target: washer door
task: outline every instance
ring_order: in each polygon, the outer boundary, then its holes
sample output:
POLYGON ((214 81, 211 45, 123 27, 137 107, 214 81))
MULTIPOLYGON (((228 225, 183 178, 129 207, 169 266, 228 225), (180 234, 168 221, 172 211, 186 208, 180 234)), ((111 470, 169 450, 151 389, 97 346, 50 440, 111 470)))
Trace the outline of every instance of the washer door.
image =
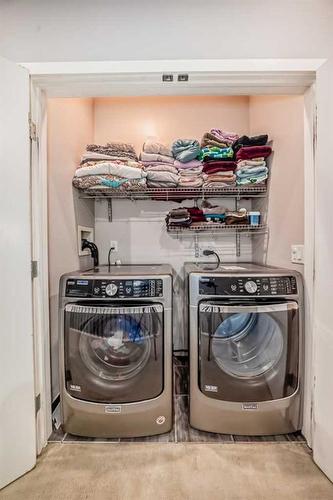
POLYGON ((149 359, 152 347, 152 337, 150 336, 146 326, 141 322, 136 320, 134 316, 116 315, 112 315, 104 316, 98 315, 89 319, 81 328, 81 333, 79 343, 79 352, 82 360, 87 369, 97 376, 106 380, 115 381, 121 381, 128 380, 137 375, 144 369, 149 359))
POLYGON ((277 399, 290 395, 296 390, 298 383, 298 305, 294 302, 259 305, 234 305, 211 302, 202 302, 199 307, 199 382, 200 388, 207 396, 230 401, 261 401, 277 399))
POLYGON ((65 369, 66 389, 73 397, 96 402, 128 402, 139 401, 155 397, 163 391, 163 307, 159 304, 136 306, 130 305, 122 307, 73 304, 68 304, 65 309, 65 333, 64 338, 65 356, 65 369))

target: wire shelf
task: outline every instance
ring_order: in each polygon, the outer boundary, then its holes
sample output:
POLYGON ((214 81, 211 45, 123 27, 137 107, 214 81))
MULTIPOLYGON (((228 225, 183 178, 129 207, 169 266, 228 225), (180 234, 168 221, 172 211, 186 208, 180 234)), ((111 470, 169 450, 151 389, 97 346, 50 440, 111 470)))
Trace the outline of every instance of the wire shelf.
POLYGON ((182 235, 187 235, 195 233, 202 233, 206 234, 211 233, 224 233, 228 234, 233 233, 246 233, 251 234, 266 233, 268 230, 268 226, 263 224, 255 225, 257 226, 246 224, 238 224, 228 225, 220 223, 208 222, 206 223, 197 224, 193 223, 189 227, 179 226, 167 226, 167 232, 171 234, 182 235))
POLYGON ((125 199, 138 200, 147 199, 165 201, 172 200, 176 200, 211 197, 260 197, 265 196, 267 191, 266 185, 250 186, 229 186, 221 188, 150 188, 130 190, 125 190, 108 188, 98 189, 91 188, 87 190, 82 190, 80 198, 107 199, 125 199))

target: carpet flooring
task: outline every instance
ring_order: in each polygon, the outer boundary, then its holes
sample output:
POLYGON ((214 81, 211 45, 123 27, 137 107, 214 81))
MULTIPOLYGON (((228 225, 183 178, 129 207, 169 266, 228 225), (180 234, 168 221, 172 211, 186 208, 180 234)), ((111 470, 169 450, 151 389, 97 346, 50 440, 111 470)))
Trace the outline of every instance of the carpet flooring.
POLYGON ((202 443, 64 443, 50 443, 39 458, 36 468, 1 491, 0 496, 1 500, 161 500, 282 500, 326 500, 333 499, 333 485, 314 464, 309 450, 304 443, 253 443, 215 444, 202 443))

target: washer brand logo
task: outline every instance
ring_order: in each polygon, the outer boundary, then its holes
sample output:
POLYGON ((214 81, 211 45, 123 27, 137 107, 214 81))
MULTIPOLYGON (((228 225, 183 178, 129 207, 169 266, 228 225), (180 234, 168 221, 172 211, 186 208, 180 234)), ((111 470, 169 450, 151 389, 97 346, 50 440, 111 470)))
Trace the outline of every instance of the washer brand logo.
POLYGON ((166 419, 166 417, 164 416, 159 416, 158 418, 157 416, 156 423, 159 425, 161 425, 165 423, 166 419))
POLYGON ((205 385, 205 391, 210 392, 218 392, 218 386, 212 385, 205 385))
POLYGON ((106 405, 105 408, 105 413, 121 413, 121 406, 117 405, 106 405))
POLYGON ((243 403, 242 405, 242 409, 245 410, 258 410, 258 403, 243 403))
POLYGON ((81 392, 81 386, 77 385, 70 384, 70 390, 72 391, 81 392))

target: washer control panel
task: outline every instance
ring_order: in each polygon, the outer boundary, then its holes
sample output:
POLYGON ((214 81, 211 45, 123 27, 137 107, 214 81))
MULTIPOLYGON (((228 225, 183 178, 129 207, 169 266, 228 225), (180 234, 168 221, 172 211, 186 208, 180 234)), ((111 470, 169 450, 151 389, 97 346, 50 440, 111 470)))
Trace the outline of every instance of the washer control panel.
POLYGON ((68 279, 66 283, 66 297, 73 297, 98 298, 133 298, 156 297, 163 297, 163 283, 162 279, 131 279, 127 280, 123 279, 116 279, 112 280, 108 279, 103 280, 99 279, 68 279))
POLYGON ((263 276, 257 277, 250 277, 236 276, 230 277, 213 276, 209 277, 201 277, 199 281, 199 295, 224 295, 247 296, 259 296, 296 295, 298 292, 296 278, 293 276, 281 276, 267 277, 263 276))

